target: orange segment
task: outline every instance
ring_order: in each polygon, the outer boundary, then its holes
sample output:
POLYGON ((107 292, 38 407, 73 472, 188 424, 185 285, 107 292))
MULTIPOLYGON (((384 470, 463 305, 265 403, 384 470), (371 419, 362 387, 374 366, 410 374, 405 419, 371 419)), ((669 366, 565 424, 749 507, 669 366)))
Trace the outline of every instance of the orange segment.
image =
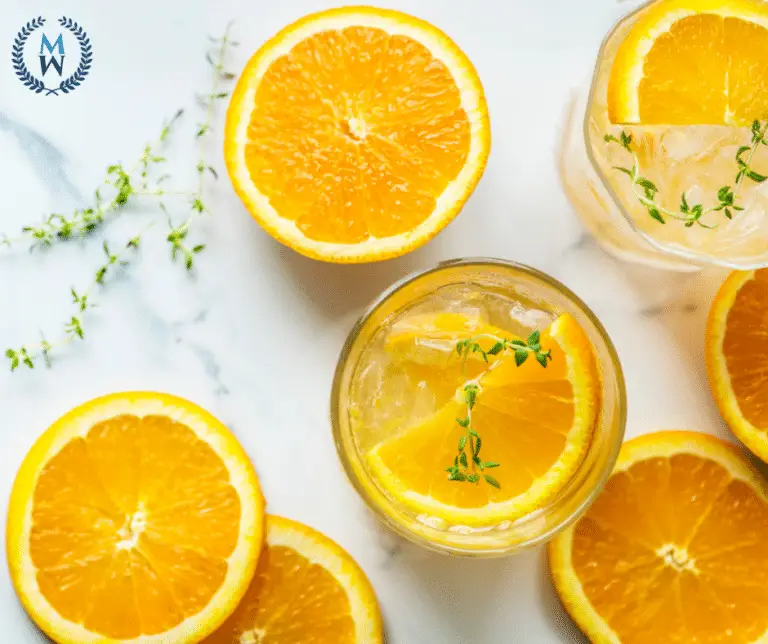
MULTIPOLYGON (((588 338, 570 315, 562 315, 541 337, 541 347, 551 350, 552 359, 545 370, 533 358, 516 367, 513 353, 503 353, 490 357, 490 367, 476 379, 480 389, 472 415, 472 425, 482 435, 482 451, 485 458, 502 464, 492 472, 500 485, 498 489, 490 485, 461 483, 449 480, 445 470, 453 462, 459 439, 467 431, 455 421, 467 415, 461 385, 445 406, 425 421, 379 444, 368 454, 367 461, 377 480, 387 492, 412 509, 452 522, 479 525, 517 518, 542 505, 564 485, 579 465, 588 446, 599 408, 599 384, 594 357, 588 338)), ((445 373, 433 370, 429 387, 440 387, 445 373)))
POLYGON ((473 338, 480 341, 487 347, 491 347, 490 337, 509 337, 510 334, 482 320, 477 310, 458 313, 433 313, 410 316, 394 325, 386 341, 386 347, 393 359, 393 364, 397 366, 415 387, 428 387, 435 397, 435 405, 440 406, 446 404, 455 394, 457 388, 465 382, 476 378, 496 360, 489 355, 487 364, 479 352, 470 353, 464 363, 456 351, 457 342, 466 338, 473 338))
POLYGON ((768 365, 768 338, 764 332, 768 323, 768 269, 745 272, 733 272, 722 285, 711 307, 706 331, 706 348, 707 370, 713 395, 721 414, 733 431, 748 448, 764 460, 768 462, 768 365))
POLYGON ((288 27, 267 42, 248 63, 229 105, 224 150, 233 184, 251 213, 270 233, 299 252, 330 261, 367 261, 401 254, 428 240, 454 217, 475 186, 484 167, 489 147, 488 118, 480 82, 470 62, 444 34, 429 24, 398 12, 362 7, 350 7, 313 14, 288 27))
POLYGON ((745 124, 768 117, 768 12, 763 2, 754 0, 661 0, 642 12, 617 52, 611 72, 608 89, 609 118, 615 123, 660 124, 745 124))
POLYGON ((19 471, 12 494, 7 524, 8 558, 14 586, 31 617, 58 643, 119 642, 138 639, 148 644, 198 641, 200 632, 210 632, 227 617, 247 587, 259 553, 262 530, 263 503, 253 468, 234 438, 216 419, 187 401, 159 394, 127 393, 104 397, 75 409, 54 424, 35 444, 19 471))
POLYGON ((375 595, 364 573, 349 555, 331 540, 307 526, 275 516, 268 516, 266 544, 250 587, 238 607, 220 629, 204 640, 202 644, 229 644, 247 642, 263 644, 308 644, 312 642, 332 642, 336 644, 379 644, 383 641, 381 620, 375 595))
POLYGON ((625 443, 615 471, 599 499, 581 520, 551 542, 550 558, 555 587, 569 613, 591 640, 629 644, 651 644, 655 642, 733 642, 756 643, 768 635, 768 617, 764 603, 768 598, 768 553, 763 536, 768 528, 768 496, 765 481, 731 445, 710 436, 688 432, 658 432, 625 443))

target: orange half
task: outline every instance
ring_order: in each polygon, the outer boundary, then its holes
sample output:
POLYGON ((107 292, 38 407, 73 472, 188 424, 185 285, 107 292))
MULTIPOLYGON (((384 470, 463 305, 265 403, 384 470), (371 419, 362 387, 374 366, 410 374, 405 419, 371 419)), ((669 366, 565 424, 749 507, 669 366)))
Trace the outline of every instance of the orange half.
POLYGON ((765 480, 734 446, 706 434, 666 430, 630 440, 623 446, 614 472, 597 501, 576 524, 557 536, 550 544, 550 562, 555 588, 569 614, 592 642, 611 644, 660 644, 723 643, 756 644, 768 641, 768 549, 764 536, 768 533, 768 490, 765 480))
POLYGON ((6 531, 7 555, 13 586, 30 617, 59 644, 97 644, 132 642, 144 644, 191 644, 200 640, 222 623, 234 609, 250 583, 262 545, 264 504, 253 467, 235 438, 219 421, 192 403, 173 396, 133 392, 102 397, 74 409, 51 426, 34 445, 19 470, 11 494, 6 531))
POLYGON ((611 122, 630 124, 724 124, 743 125, 768 118, 768 4, 759 0, 661 0, 644 9, 619 48, 612 67, 608 88, 608 111, 611 122))
POLYGON ((239 80, 228 109, 225 137, 225 158, 234 187, 253 217, 275 238, 307 256, 334 262, 366 262, 400 255, 430 240, 457 214, 479 180, 486 163, 490 142, 488 115, 481 83, 470 61, 446 35, 430 24, 401 12, 366 7, 346 7, 309 15, 274 35, 249 61, 239 80))
POLYGON ((707 370, 713 396, 722 416, 736 435, 749 449, 768 463, 768 334, 768 268, 754 271, 733 272, 722 285, 715 298, 709 313, 705 341, 707 370))

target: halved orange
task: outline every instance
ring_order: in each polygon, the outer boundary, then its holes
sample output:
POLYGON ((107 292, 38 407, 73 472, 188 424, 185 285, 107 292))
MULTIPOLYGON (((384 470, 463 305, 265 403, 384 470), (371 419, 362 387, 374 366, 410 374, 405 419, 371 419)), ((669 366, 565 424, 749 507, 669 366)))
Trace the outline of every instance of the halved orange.
MULTIPOLYGON (((551 350, 552 360, 545 369, 532 358, 517 367, 513 353, 502 353, 491 357, 492 365, 475 380, 479 388, 472 414, 472 425, 482 437, 482 451, 485 459, 501 464, 491 472, 500 486, 451 481, 445 469, 453 464, 459 438, 467 432, 456 420, 467 416, 463 385, 456 390, 454 398, 432 416, 375 446, 365 459, 375 479, 384 490, 408 508, 458 525, 487 525, 520 517, 541 506, 566 484, 581 462, 588 448, 599 410, 599 378, 591 343, 574 318, 567 314, 557 319, 541 336, 542 349, 551 350)), ((433 369, 431 378, 425 372, 426 386, 439 389, 444 373, 433 369)))
POLYGON ((665 430, 630 440, 622 448, 616 467, 603 493, 582 518, 551 542, 549 552, 554 585, 567 611, 593 643, 620 644, 763 643, 768 641, 768 547, 765 536, 768 532, 768 488, 765 480, 733 445, 701 433, 665 430))
POLYGON ((202 644, 307 644, 314 643, 353 644, 381 644, 383 640, 382 623, 375 594, 365 574, 347 552, 324 535, 300 523, 275 516, 268 516, 266 544, 250 587, 237 609, 219 630, 204 640, 202 644))
POLYGON ((470 61, 446 35, 430 24, 400 12, 366 7, 345 7, 309 15, 274 35, 250 60, 239 80, 228 109, 225 136, 225 156, 232 183, 251 214, 276 239, 309 257, 336 262, 367 262, 401 255, 427 242, 455 217, 479 180, 487 160, 490 144, 488 113, 480 80, 470 61))
POLYGON ((722 416, 736 435, 749 449, 768 463, 768 332, 768 268, 752 271, 731 273, 717 293, 709 313, 705 343, 707 371, 713 396, 722 416))
POLYGON ((612 123, 641 124, 750 124, 754 119, 768 119, 768 4, 760 0, 660 0, 641 12, 616 53, 608 85, 608 113, 612 123))
POLYGON ((76 408, 52 425, 33 446, 17 474, 10 499, 6 536, 8 561, 13 585, 28 614, 52 639, 61 644, 117 643, 182 644, 197 642, 225 621, 248 588, 262 546, 264 505, 254 468, 233 435, 214 417, 186 400, 162 394, 133 392, 105 396, 76 408))

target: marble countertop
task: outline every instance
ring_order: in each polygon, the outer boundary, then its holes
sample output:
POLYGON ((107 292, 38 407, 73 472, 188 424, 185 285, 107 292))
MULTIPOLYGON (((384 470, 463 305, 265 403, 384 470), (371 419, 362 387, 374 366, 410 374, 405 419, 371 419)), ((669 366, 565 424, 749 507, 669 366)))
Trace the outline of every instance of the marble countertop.
MULTIPOLYGON (((71 315, 69 285, 87 283, 101 253, 101 238, 119 242, 149 221, 157 221, 137 259, 99 294, 99 307, 88 314, 87 338, 58 353, 51 369, 0 371, 0 515, 4 516, 14 474, 31 444, 52 421, 75 405, 100 394, 127 389, 161 390, 187 397, 209 409, 238 435, 257 467, 271 511, 305 522, 328 534, 353 554, 372 580, 382 606, 390 644, 460 644, 585 642, 560 608, 550 583, 543 549, 501 560, 448 559, 403 542, 377 524, 346 480, 336 457, 329 425, 329 393, 337 355, 356 317, 381 290, 406 274, 458 256, 498 256, 529 264, 553 275, 579 294, 603 321, 616 346, 626 373, 629 399, 628 437, 661 428, 688 428, 728 436, 709 394, 703 362, 703 336, 708 303, 723 273, 673 274, 623 264, 606 255, 582 230, 559 184, 556 161, 564 116, 575 89, 587 79, 603 34, 636 3, 610 0, 530 2, 403 0, 377 2, 427 18, 454 38, 476 65, 487 92, 494 144, 486 173, 459 218, 427 246, 403 258, 368 266, 325 265, 302 257, 275 243, 248 215, 224 176, 211 187, 208 200, 213 214, 194 227, 194 241, 207 244, 191 276, 169 259, 159 212, 129 209, 86 243, 74 242, 40 252, 0 249, 0 347, 19 345, 57 328, 71 315)), ((232 53, 230 68, 239 72, 249 54, 281 27, 304 14, 330 5, 322 0, 231 0, 178 3, 135 0, 125 9, 86 0, 72 0, 66 10, 86 28, 94 44, 94 66, 88 79, 74 94, 57 97, 36 96, 17 82, 7 56, 0 59, 0 231, 11 232, 45 214, 82 205, 114 160, 132 161, 169 115, 207 87, 208 71, 202 57, 207 33, 220 33, 231 18, 240 47, 232 53)), ((44 641, 18 604, 5 567, 0 567, 0 640, 20 644, 44 641)), ((26 3, 16 0, 0 8, 0 50, 8 52, 17 29, 33 16, 26 3)), ((56 17, 62 8, 44 1, 36 11, 56 17)), ((210 145, 210 160, 223 171, 219 145, 210 145)), ((221 108, 213 120, 219 134, 224 117, 221 108)))

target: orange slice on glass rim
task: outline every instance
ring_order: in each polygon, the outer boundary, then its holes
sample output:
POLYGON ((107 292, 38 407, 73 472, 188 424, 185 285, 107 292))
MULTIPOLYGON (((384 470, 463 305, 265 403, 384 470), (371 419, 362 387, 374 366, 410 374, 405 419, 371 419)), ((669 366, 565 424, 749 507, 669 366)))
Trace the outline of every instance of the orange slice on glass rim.
POLYGON ((292 644, 323 642, 338 644, 379 644, 383 643, 382 624, 375 594, 365 574, 347 552, 324 535, 298 522, 270 515, 267 519, 266 543, 250 587, 239 606, 220 629, 200 644, 233 644, 237 643, 292 644))
POLYGON ((10 500, 6 533, 7 556, 13 585, 25 609, 42 630, 60 644, 118 643, 183 644, 198 642, 227 619, 247 589, 257 563, 263 540, 264 504, 253 466, 233 435, 216 418, 186 400, 162 394, 132 392, 103 397, 76 408, 57 421, 40 437, 24 460, 15 480, 10 500))
POLYGON ((768 549, 764 540, 768 529, 768 490, 765 480, 735 446, 708 435, 681 431, 662 431, 625 442, 614 471, 604 491, 583 517, 549 543, 550 564, 556 591, 570 615, 592 643, 631 644, 729 642, 756 644, 768 641, 768 549))
POLYGON ((257 51, 242 73, 228 107, 225 137, 225 156, 232 184, 250 213, 275 238, 304 255, 332 262, 367 262, 401 255, 427 242, 456 216, 483 173, 490 147, 490 128, 482 86, 473 65, 446 35, 428 23, 400 12, 366 7, 345 7, 309 15, 279 32, 257 51))
POLYGON ((608 111, 611 122, 630 124, 722 124, 743 125, 768 117, 768 4, 760 0, 661 0, 642 10, 617 52, 612 68, 608 88, 608 111))

